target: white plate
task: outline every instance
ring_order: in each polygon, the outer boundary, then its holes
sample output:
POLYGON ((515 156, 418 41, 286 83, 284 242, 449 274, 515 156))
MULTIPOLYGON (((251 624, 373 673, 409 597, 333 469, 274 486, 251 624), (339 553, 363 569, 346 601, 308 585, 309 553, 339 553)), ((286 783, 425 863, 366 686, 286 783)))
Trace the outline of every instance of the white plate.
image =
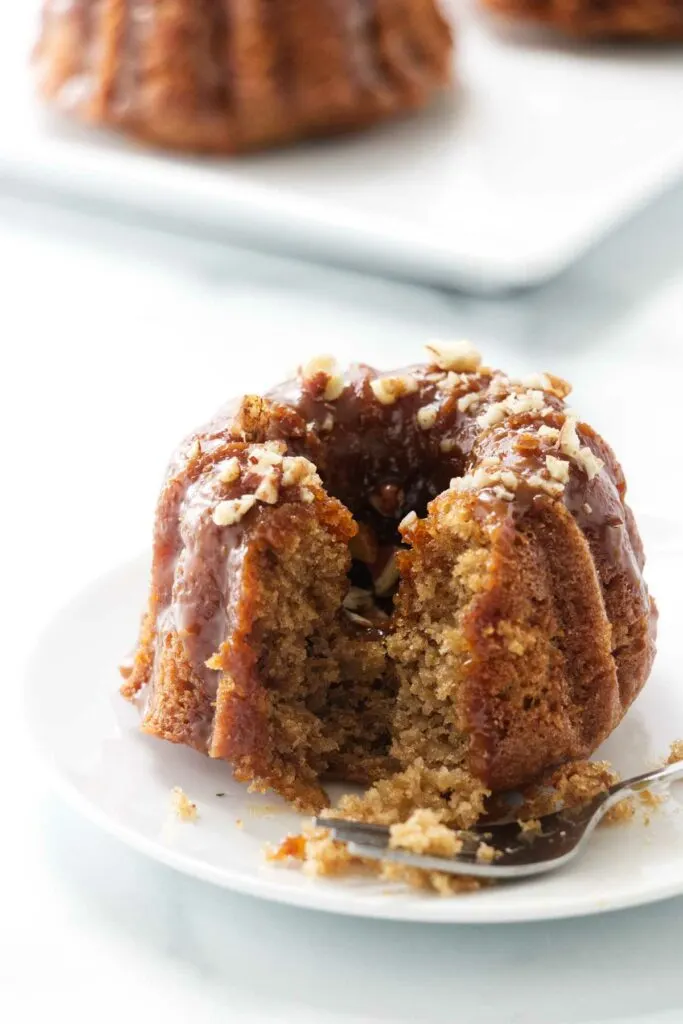
MULTIPOLYGON (((143 558, 100 580, 58 616, 41 640, 27 683, 28 714, 36 744, 60 792, 92 819, 135 848, 183 872, 238 891, 286 903, 359 916, 435 922, 501 922, 579 916, 645 903, 683 892, 683 817, 680 813, 681 789, 674 793, 646 827, 642 820, 620 827, 600 829, 584 858, 562 872, 516 885, 502 886, 462 898, 442 899, 365 879, 312 880, 297 870, 265 864, 261 847, 300 826, 302 820, 273 797, 256 797, 230 779, 227 765, 139 733, 137 711, 119 697, 116 666, 134 636, 146 589, 147 559, 143 558), (195 824, 181 823, 170 811, 170 790, 179 784, 198 805, 200 816, 195 824)), ((649 580, 661 607, 661 643, 655 670, 646 690, 602 752, 623 772, 634 773, 661 760, 672 740, 683 736, 683 689, 680 684, 680 583, 683 560, 682 532, 674 523, 643 518, 650 555, 649 580)))
POLYGON ((36 0, 5 10, 0 38, 0 172, 11 178, 130 209, 136 216, 162 217, 183 228, 208 230, 224 237, 441 284, 488 290, 535 283, 558 272, 619 221, 677 177, 683 168, 683 135, 679 130, 683 96, 683 56, 678 49, 584 47, 506 37, 465 4, 457 6, 460 20, 458 74, 462 85, 458 96, 422 116, 360 135, 240 160, 204 161, 158 155, 112 137, 43 117, 34 102, 26 62, 36 7, 36 0))

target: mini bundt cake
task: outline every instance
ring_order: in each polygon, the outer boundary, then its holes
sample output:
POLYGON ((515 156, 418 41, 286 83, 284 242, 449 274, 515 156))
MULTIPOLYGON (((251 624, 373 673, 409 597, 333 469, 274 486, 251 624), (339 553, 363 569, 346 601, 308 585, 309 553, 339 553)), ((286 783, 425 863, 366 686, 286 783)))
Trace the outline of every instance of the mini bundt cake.
POLYGON ((601 39, 629 39, 674 40, 683 39, 683 7, 668 0, 601 0, 600 4, 587 0, 501 0, 482 0, 487 7, 505 16, 545 25, 571 36, 601 39))
POLYGON ((186 151, 228 153, 274 145, 307 136, 361 128, 385 118, 423 106, 451 80, 452 37, 437 0, 191 0, 44 0, 42 28, 35 54, 40 93, 55 105, 92 123, 117 127, 147 142, 186 151))
POLYGON ((272 788, 300 808, 319 809, 328 802, 321 780, 333 778, 375 785, 356 812, 394 821, 418 806, 457 806, 464 792, 479 809, 487 791, 523 786, 551 766, 590 754, 612 731, 646 681, 654 654, 656 613, 642 577, 643 550, 631 512, 624 503, 625 477, 608 444, 563 407, 570 386, 547 373, 517 381, 480 365, 480 356, 466 343, 434 343, 428 364, 384 374, 360 364, 343 375, 329 356, 310 361, 293 380, 262 397, 246 396, 184 442, 171 462, 157 510, 150 599, 136 654, 122 690, 131 699, 143 691, 144 731, 229 761, 237 778, 259 789, 272 788))

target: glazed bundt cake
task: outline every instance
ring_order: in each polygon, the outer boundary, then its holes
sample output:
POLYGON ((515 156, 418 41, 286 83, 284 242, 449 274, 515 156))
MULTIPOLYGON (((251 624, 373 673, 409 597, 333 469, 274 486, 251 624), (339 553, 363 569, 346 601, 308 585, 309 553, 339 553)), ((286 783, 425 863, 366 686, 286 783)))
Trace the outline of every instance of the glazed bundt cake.
POLYGON ((144 696, 144 731, 229 761, 237 779, 275 790, 301 809, 319 809, 328 803, 322 781, 333 778, 375 785, 355 812, 397 821, 417 806, 451 806, 456 822, 463 793, 480 809, 486 792, 522 786, 551 766, 590 754, 615 727, 645 682, 653 660, 656 614, 642 576, 643 550, 625 495, 625 478, 608 444, 563 406, 570 386, 547 373, 520 380, 481 366, 478 354, 464 342, 429 345, 429 363, 385 374, 360 364, 343 375, 329 356, 313 360, 292 380, 263 397, 247 396, 182 443, 171 463, 157 510, 150 599, 132 669, 122 688, 126 697, 144 696))
POLYGON ((123 0, 44 0, 42 28, 35 55, 40 91, 51 103, 90 122, 117 127, 145 141, 181 150, 227 153, 284 143, 305 136, 354 129, 421 106, 451 80, 452 39, 437 0, 123 0))
POLYGON ((588 0, 563 0, 482 0, 487 7, 503 15, 548 26, 571 36, 601 39, 628 39, 675 40, 683 38, 683 8, 669 0, 605 0, 597 4, 588 0))

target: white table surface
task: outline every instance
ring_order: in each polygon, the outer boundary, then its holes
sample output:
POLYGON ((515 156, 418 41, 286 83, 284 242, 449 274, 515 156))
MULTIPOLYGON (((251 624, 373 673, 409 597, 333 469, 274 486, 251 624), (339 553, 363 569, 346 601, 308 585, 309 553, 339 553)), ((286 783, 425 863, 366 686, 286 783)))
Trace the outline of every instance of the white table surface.
MULTIPOLYGON (((468 335, 493 355, 506 348, 509 367, 553 369, 574 378, 584 411, 616 442, 627 469, 635 507, 663 508, 680 472, 677 422, 683 346, 683 189, 670 194, 544 291, 493 302, 433 292, 191 242, 0 195, 0 332, 3 366, 0 406, 4 443, 2 494, 3 721, 0 766, 4 792, 0 855, 0 1019, 13 1024, 68 1012, 70 1021, 236 1022, 279 1021, 316 1024, 368 1021, 483 1024, 679 1024, 683 1019, 680 943, 683 899, 588 920, 506 927, 429 927, 343 919, 276 906, 217 890, 147 861, 99 831, 59 802, 32 756, 21 712, 22 672, 37 634, 58 607, 95 575, 146 546, 164 458, 179 434, 211 412, 229 393, 276 378, 308 351, 366 352, 390 365, 415 356, 420 339, 468 335), (657 444, 642 446, 642 424, 651 424, 657 444)), ((53 681, 68 693, 68 678, 53 681)))

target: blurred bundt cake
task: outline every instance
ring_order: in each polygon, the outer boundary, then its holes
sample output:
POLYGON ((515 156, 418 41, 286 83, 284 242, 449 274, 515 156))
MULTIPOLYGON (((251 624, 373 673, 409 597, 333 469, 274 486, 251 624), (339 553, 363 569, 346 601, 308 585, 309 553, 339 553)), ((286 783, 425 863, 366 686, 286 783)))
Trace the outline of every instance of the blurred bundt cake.
POLYGON ((263 397, 247 396, 183 443, 172 461, 157 509, 150 598, 134 663, 122 690, 127 697, 144 696, 144 731, 229 761, 237 778, 280 793, 302 808, 320 808, 326 801, 322 779, 376 783, 361 814, 402 820, 416 806, 435 806, 459 819, 464 792, 469 813, 480 807, 486 790, 522 786, 548 767, 590 754, 617 724, 647 679, 654 652, 655 610, 642 577, 643 550, 625 495, 623 471, 606 443, 563 405, 569 386, 546 373, 519 380, 481 366, 478 354, 465 344, 431 345, 428 364, 384 374, 360 365, 342 375, 329 357, 311 361, 295 379, 263 397))
POLYGON ((502 15, 540 24, 572 36, 609 40, 621 38, 664 40, 683 39, 683 6, 669 0, 565 0, 483 0, 486 7, 502 15))
POLYGON ((44 0, 41 34, 34 55, 41 94, 54 105, 92 123, 113 126, 148 142, 187 151, 227 153, 274 145, 307 136, 361 128, 382 119, 422 106, 451 79, 452 37, 437 0, 44 0))

